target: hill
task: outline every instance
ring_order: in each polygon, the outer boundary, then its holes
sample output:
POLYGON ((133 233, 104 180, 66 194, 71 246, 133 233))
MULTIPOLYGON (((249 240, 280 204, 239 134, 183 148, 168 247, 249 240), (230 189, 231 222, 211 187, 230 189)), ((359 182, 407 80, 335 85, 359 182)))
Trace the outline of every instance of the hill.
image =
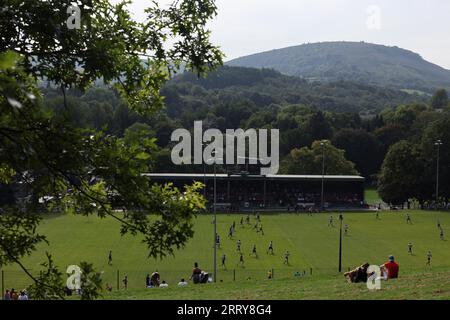
POLYGON ((242 57, 226 62, 230 66, 238 66, 258 68, 269 68, 277 70, 284 74, 301 77, 309 80, 332 81, 342 80, 401 89, 413 89, 431 92, 440 87, 450 88, 450 71, 425 60, 418 54, 401 48, 360 42, 325 42, 306 44, 264 52, 242 57))

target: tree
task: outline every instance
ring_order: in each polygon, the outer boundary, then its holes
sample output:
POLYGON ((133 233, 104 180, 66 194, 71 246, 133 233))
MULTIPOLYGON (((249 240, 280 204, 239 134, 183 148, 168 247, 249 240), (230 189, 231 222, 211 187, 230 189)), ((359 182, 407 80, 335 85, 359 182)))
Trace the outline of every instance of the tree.
POLYGON ((398 124, 388 124, 374 131, 374 135, 380 147, 380 152, 383 159, 388 151, 390 146, 400 141, 406 139, 407 135, 406 129, 402 126, 398 124))
MULTIPOLYGON (((73 87, 82 91, 99 78, 116 89, 132 111, 148 117, 164 105, 159 91, 173 69, 184 63, 187 68, 201 74, 221 63, 222 53, 209 42, 209 33, 204 26, 216 13, 215 1, 203 0, 190 0, 178 1, 166 9, 161 9, 154 1, 146 11, 147 19, 143 22, 134 22, 127 8, 127 0, 114 6, 105 0, 78 1, 81 10, 82 24, 81 29, 68 29, 66 23, 66 10, 71 1, 6 0, 0 12, 0 116, 0 181, 9 185, 21 185, 29 196, 4 208, 0 217, 0 266, 16 263, 30 276, 43 297, 51 296, 62 297, 61 277, 50 259, 44 266, 48 270, 34 278, 22 262, 23 257, 30 254, 46 237, 36 231, 41 218, 37 211, 65 208, 75 214, 109 216, 121 224, 121 234, 141 235, 151 257, 162 257, 183 246, 193 234, 192 218, 204 205, 204 200, 197 192, 201 187, 200 183, 188 186, 184 192, 170 185, 161 186, 149 180, 141 174, 149 170, 156 147, 153 139, 145 137, 139 142, 126 143, 121 138, 98 131, 75 127, 68 119, 46 112, 35 79, 47 79, 62 90, 64 108, 68 106, 66 95, 67 88, 73 87), (38 199, 49 199, 41 206, 38 199), (123 213, 118 213, 114 208, 121 208, 123 213), (167 41, 174 43, 168 48, 167 41)), ((85 298, 96 298, 99 286, 98 277, 90 264, 82 263, 86 272, 93 275, 94 285, 85 284, 85 298)))
POLYGON ((149 139, 155 136, 155 133, 152 131, 150 126, 144 123, 136 122, 135 123, 126 129, 124 135, 124 142, 130 145, 134 143, 140 144, 147 139, 149 139))
POLYGON ((369 178, 371 175, 376 174, 383 160, 379 146, 373 135, 361 129, 343 129, 338 131, 333 138, 333 143, 337 148, 345 150, 345 154, 347 159, 355 163, 356 169, 365 177, 369 178))
POLYGON ((424 160, 420 148, 414 144, 403 140, 390 147, 382 166, 378 182, 378 191, 383 201, 393 204, 402 204, 411 198, 422 199, 423 195, 423 190, 421 180, 424 168, 424 160))
POLYGON ((324 141, 323 147, 320 141, 314 141, 311 148, 305 147, 298 149, 293 149, 288 157, 283 162, 282 173, 289 174, 303 174, 318 175, 322 174, 322 167, 323 155, 325 155, 325 174, 332 175, 354 175, 358 174, 354 164, 346 159, 344 155, 346 151, 335 148, 329 141, 324 141))
POLYGON ((321 111, 317 111, 319 112, 314 113, 308 122, 308 131, 313 140, 329 139, 332 135, 332 130, 330 125, 328 121, 324 116, 324 115, 321 111))
POLYGON ((433 108, 443 108, 449 105, 449 98, 446 90, 444 89, 438 89, 433 95, 430 103, 433 108))
POLYGON ((420 145, 422 152, 422 156, 425 160, 425 167, 423 173, 420 175, 427 179, 423 186, 427 189, 426 195, 429 195, 428 200, 433 199, 435 195, 436 177, 437 153, 437 147, 435 144, 439 139, 442 144, 439 149, 439 193, 440 197, 446 200, 450 199, 450 120, 450 116, 441 114, 441 118, 428 124, 423 133, 421 138, 420 145))

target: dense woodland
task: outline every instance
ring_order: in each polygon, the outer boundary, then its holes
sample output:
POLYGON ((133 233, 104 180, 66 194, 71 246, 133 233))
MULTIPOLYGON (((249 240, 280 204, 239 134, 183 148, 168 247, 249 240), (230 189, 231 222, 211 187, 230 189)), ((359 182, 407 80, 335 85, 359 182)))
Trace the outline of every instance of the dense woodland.
POLYGON ((406 94, 401 91, 361 85, 349 82, 329 83, 310 83, 298 78, 285 76, 275 71, 244 68, 225 67, 200 80, 192 74, 187 73, 175 77, 163 87, 161 93, 165 100, 165 108, 155 116, 146 118, 128 109, 126 104, 114 90, 100 86, 93 87, 83 94, 76 91, 66 91, 67 107, 64 107, 64 98, 61 91, 48 86, 44 90, 46 107, 59 116, 71 121, 74 126, 102 130, 129 140, 144 136, 156 138, 158 149, 153 170, 157 172, 203 172, 203 167, 173 165, 170 159, 170 135, 175 128, 192 129, 194 120, 203 120, 204 129, 217 128, 223 131, 228 128, 278 128, 280 132, 281 173, 304 174, 321 174, 322 151, 318 140, 327 140, 331 143, 325 153, 328 160, 325 169, 328 174, 362 174, 370 184, 384 183, 380 189, 385 200, 395 202, 415 197, 413 189, 408 183, 408 176, 421 175, 420 192, 425 199, 433 198, 437 154, 434 142, 440 138, 443 142, 441 149, 441 193, 449 195, 450 164, 450 108, 446 91, 438 90, 433 97, 406 94), (386 166, 399 166, 397 171, 386 166), (403 192, 399 195, 394 189, 403 192))

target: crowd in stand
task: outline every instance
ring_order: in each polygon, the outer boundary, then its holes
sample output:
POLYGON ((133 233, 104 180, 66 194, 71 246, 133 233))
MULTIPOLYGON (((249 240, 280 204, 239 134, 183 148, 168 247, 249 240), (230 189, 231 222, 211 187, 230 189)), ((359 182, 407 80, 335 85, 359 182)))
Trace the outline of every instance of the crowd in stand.
MULTIPOLYGON (((265 196, 262 188, 252 188, 233 186, 229 191, 223 188, 217 188, 216 195, 216 203, 227 203, 231 206, 236 207, 235 209, 244 208, 262 208, 265 203, 265 207, 279 208, 283 208, 299 206, 303 208, 313 206, 319 206, 321 203, 321 192, 305 192, 299 189, 292 189, 282 188, 275 190, 267 190, 265 196)), ((353 192, 342 193, 332 192, 324 192, 324 200, 329 206, 342 207, 360 207, 364 205, 361 195, 353 192)), ((212 202, 214 198, 214 189, 209 187, 206 193, 206 198, 212 202)))

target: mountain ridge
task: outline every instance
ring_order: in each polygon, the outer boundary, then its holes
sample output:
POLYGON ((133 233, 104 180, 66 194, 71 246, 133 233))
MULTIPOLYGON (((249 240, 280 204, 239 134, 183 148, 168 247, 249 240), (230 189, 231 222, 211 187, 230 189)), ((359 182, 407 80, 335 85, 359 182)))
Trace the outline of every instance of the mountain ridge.
POLYGON ((389 46, 360 42, 352 42, 342 41, 340 42, 326 42, 310 43, 262 52, 233 59, 224 64, 231 66, 258 68, 267 68, 276 70, 284 74, 303 78, 312 81, 338 81, 343 80, 357 82, 361 82, 372 85, 391 87, 398 89, 411 89, 424 91, 430 93, 439 87, 450 89, 450 71, 424 59, 418 53, 395 46, 389 46))

